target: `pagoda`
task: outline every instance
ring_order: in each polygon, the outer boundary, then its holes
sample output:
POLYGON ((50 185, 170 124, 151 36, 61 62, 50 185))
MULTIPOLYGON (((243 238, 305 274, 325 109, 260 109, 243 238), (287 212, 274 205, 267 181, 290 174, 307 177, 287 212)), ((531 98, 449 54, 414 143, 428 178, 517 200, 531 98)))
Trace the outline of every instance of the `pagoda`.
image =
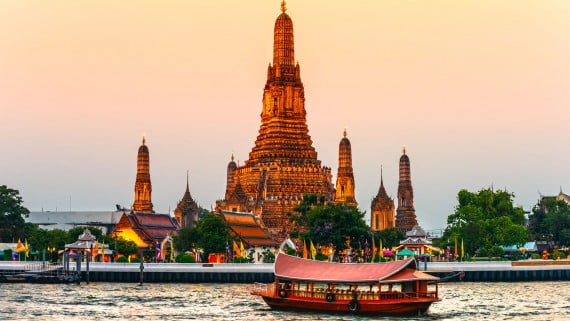
POLYGON ((192 227, 199 219, 199 207, 197 203, 193 199, 190 193, 189 187, 189 183, 188 172, 187 174, 187 180, 186 189, 182 199, 179 202, 174 212, 175 216, 182 228, 187 227, 192 227))
POLYGON ((413 190, 411 180, 411 170, 410 161, 404 146, 402 155, 399 164, 399 181, 397 199, 398 197, 398 206, 396 212, 396 228, 405 233, 411 230, 417 223, 415 212, 413 197, 413 190))
POLYGON ((293 23, 286 11, 286 4, 284 0, 281 5, 282 12, 276 19, 274 33, 273 63, 268 65, 266 82, 263 93, 261 116, 261 124, 257 138, 248 158, 240 167, 232 159, 227 168, 227 182, 225 198, 216 202, 217 210, 251 212, 260 217, 267 228, 272 232, 286 234, 289 229, 287 213, 293 212, 294 207, 300 203, 304 194, 319 194, 329 201, 334 200, 334 190, 330 168, 322 166, 311 140, 306 120, 305 99, 299 64, 295 63, 293 23))
POLYGON ((339 144, 339 158, 337 175, 335 201, 337 203, 343 203, 352 206, 358 206, 355 197, 355 183, 352 164, 352 158, 351 145, 350 141, 347 137, 347 133, 345 129, 341 140, 339 144))
POLYGON ((134 212, 154 213, 153 206, 151 199, 152 187, 150 176, 149 155, 149 150, 147 146, 145 137, 142 138, 142 145, 138 148, 137 165, 137 171, 134 194, 134 202, 132 208, 134 212))
POLYGON ((382 168, 381 169, 381 178, 380 187, 376 197, 373 198, 371 205, 371 230, 377 231, 395 227, 395 209, 394 200, 388 195, 384 186, 382 168))

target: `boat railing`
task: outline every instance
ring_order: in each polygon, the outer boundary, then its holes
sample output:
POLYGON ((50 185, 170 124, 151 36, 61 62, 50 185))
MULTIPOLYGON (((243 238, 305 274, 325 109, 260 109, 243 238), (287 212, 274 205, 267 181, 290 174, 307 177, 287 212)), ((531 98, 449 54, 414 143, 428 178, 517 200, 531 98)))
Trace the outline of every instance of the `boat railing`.
POLYGON ((274 292, 275 286, 273 283, 269 284, 255 282, 251 291, 253 293, 262 293, 273 294, 274 292))
MULTIPOLYGON (((357 300, 396 300, 416 298, 437 298, 437 292, 385 292, 363 291, 357 291, 357 300)), ((326 289, 316 289, 313 291, 302 290, 289 290, 289 295, 304 298, 325 299, 328 292, 326 289)), ((353 297, 351 292, 347 290, 336 290, 334 293, 337 300, 352 300, 353 297)))

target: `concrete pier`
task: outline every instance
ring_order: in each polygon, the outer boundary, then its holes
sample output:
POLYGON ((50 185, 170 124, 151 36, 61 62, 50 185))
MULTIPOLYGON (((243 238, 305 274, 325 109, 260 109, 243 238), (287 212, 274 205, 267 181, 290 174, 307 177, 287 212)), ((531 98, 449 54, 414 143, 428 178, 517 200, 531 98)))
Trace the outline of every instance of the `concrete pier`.
MULTIPOLYGON (((431 262, 427 264, 427 272, 440 277, 448 276, 458 272, 464 272, 462 279, 455 278, 448 281, 453 282, 457 281, 476 282, 497 282, 570 280, 570 261, 549 261, 533 260, 535 261, 499 262, 431 262)), ((273 282, 273 264, 208 264, 144 263, 144 282, 175 283, 252 283, 256 282, 267 283, 273 282)), ((140 263, 102 263, 90 262, 90 282, 140 282, 140 263)), ((7 273, 23 273, 30 270, 30 262, 0 262, 0 276, 7 273)), ((86 271, 81 271, 82 280, 86 280, 86 271)), ((418 265, 420 270, 425 270, 424 263, 418 265)), ((70 266, 72 274, 76 267, 70 266)))

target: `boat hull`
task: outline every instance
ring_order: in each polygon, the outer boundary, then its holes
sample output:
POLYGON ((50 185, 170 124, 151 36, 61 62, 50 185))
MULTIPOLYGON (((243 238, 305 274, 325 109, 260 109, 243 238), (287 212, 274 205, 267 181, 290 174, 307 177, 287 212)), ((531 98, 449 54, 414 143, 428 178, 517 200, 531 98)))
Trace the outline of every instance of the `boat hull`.
POLYGON ((296 298, 290 297, 284 298, 264 295, 260 295, 263 299, 272 309, 291 310, 306 310, 345 313, 368 314, 384 314, 413 315, 422 314, 426 312, 430 305, 439 300, 432 298, 424 298, 401 300, 389 300, 383 301, 363 300, 359 300, 356 309, 350 309, 350 305, 351 301, 344 300, 340 301, 328 302, 324 300, 314 300, 303 298, 296 298))

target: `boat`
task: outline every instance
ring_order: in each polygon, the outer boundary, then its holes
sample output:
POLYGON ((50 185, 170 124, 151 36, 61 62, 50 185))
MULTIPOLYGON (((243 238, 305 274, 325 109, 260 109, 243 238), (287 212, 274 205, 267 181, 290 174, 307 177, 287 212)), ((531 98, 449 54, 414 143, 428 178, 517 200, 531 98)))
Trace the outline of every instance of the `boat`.
POLYGON ((383 263, 334 263, 304 259, 281 253, 277 255, 274 267, 275 282, 271 284, 260 284, 250 293, 261 297, 272 309, 287 310, 305 310, 362 314, 381 314, 420 315, 425 313, 433 302, 440 301, 438 294, 438 284, 439 278, 417 270, 416 261, 412 258, 405 260, 383 263))

